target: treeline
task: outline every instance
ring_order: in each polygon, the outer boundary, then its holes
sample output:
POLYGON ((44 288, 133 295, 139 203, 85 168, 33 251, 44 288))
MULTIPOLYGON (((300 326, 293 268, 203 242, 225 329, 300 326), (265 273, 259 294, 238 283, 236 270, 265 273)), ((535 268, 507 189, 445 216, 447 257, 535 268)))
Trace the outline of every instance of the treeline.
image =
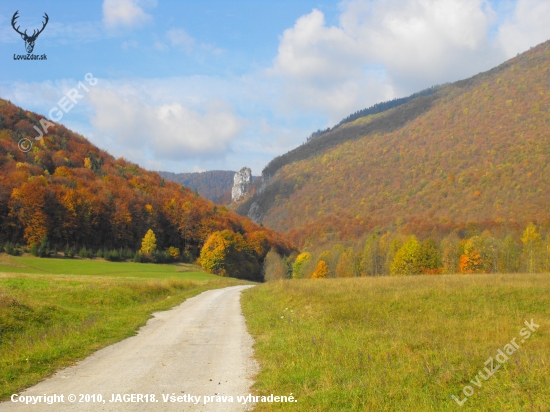
POLYGON ((433 86, 415 93, 409 96, 401 98, 395 98, 389 101, 374 104, 373 106, 357 111, 343 119, 335 126, 332 128, 334 129, 344 124, 352 122, 360 118, 375 114, 381 113, 404 104, 420 96, 427 96, 442 90, 447 84, 439 85, 433 86))
POLYGON ((398 110, 382 115, 367 122, 340 127, 333 129, 324 133, 304 144, 282 155, 276 157, 262 170, 262 177, 269 177, 274 176, 277 171, 286 165, 291 163, 310 158, 345 142, 359 139, 367 135, 377 133, 389 133, 402 127, 407 123, 417 118, 429 110, 438 98, 438 94, 434 93, 430 95, 417 97, 407 103, 400 106, 398 110))
MULTIPOLYGON (((293 248, 290 242, 280 235, 207 200, 191 190, 175 183, 166 181, 157 173, 149 172, 123 159, 117 159, 93 146, 85 139, 58 125, 50 128, 44 138, 35 144, 31 151, 25 153, 18 149, 18 142, 24 138, 34 141, 35 132, 32 125, 40 122, 41 116, 25 111, 0 98, 0 244, 8 244, 9 249, 18 244, 32 252, 41 249, 59 252, 67 250, 68 255, 82 251, 95 256, 109 254, 108 258, 116 259, 116 255, 133 254, 140 249, 143 237, 150 229, 155 233, 157 249, 163 253, 170 248, 177 248, 189 261, 198 258, 201 248, 212 233, 227 230, 240 235, 247 241, 259 236, 280 253, 288 254, 293 248)), ((258 265, 262 264, 264 256, 256 255, 258 265)))
POLYGON ((432 238, 419 239, 413 235, 408 236, 394 232, 378 233, 371 233, 365 238, 354 243, 338 243, 304 252, 298 255, 282 256, 273 251, 267 254, 264 265, 265 280, 288 278, 328 278, 395 275, 424 275, 485 273, 546 272, 550 271, 550 231, 544 234, 535 224, 530 223, 519 236, 512 233, 500 233, 496 236, 487 230, 462 239, 456 231, 439 240, 432 238))

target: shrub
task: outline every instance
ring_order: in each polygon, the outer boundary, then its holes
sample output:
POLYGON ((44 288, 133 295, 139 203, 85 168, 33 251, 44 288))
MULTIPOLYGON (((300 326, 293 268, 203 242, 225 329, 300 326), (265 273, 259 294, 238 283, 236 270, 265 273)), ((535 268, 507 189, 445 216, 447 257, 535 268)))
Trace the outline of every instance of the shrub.
POLYGON ((134 256, 133 261, 137 263, 142 263, 146 260, 142 257, 144 256, 138 251, 139 252, 136 252, 134 256))
POLYGON ((119 252, 115 249, 106 253, 104 258, 110 261, 119 261, 121 260, 119 252))
POLYGON ((87 250, 85 246, 83 247, 82 247, 78 253, 78 256, 82 258, 93 258, 94 256, 92 250, 88 249, 87 250))
POLYGON ((194 255, 188 250, 185 250, 183 253, 182 258, 183 262, 188 263, 194 263, 195 259, 194 255))
POLYGON ((154 250, 151 254, 151 259, 153 263, 169 263, 172 259, 172 258, 168 252, 158 251, 160 250, 154 250))
POLYGON ((170 246, 167 251, 170 256, 171 256, 173 260, 178 260, 180 256, 180 251, 178 248, 170 246))
POLYGON ((64 249, 64 256, 70 258, 74 258, 75 254, 76 256, 76 251, 71 247, 67 244, 64 249))
POLYGON ((7 254, 14 255, 14 256, 19 254, 19 250, 11 242, 7 242, 4 246, 4 250, 7 254))
POLYGON ((33 243, 30 247, 30 252, 32 255, 37 257, 38 255, 38 245, 34 244, 33 243))
POLYGON ((120 255, 121 259, 128 260, 129 260, 133 259, 135 255, 133 251, 130 248, 126 247, 124 249, 120 251, 120 255))
POLYGON ((45 257, 49 256, 50 252, 49 247, 49 242, 46 235, 42 239, 40 244, 38 248, 38 256, 41 257, 45 257))

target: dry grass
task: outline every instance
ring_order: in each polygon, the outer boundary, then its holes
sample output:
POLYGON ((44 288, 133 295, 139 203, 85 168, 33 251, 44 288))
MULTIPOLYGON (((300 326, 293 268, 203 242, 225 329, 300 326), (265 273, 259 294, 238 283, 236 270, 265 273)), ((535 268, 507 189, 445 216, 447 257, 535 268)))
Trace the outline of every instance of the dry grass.
POLYGON ((293 394, 299 398, 298 404, 259 404, 256 410, 349 411, 375 410, 392 411, 449 411, 454 410, 499 411, 550 411, 550 275, 512 275, 428 276, 286 281, 273 282, 245 291, 243 295, 243 308, 251 333, 256 339, 256 354, 262 367, 256 385, 258 394, 293 394), (485 367, 484 362, 513 338, 518 337, 525 320, 532 318, 540 325, 539 330, 521 346, 497 372, 479 388, 469 382, 485 367), (474 386, 475 392, 461 408, 450 396, 464 397, 462 390, 465 385, 474 386))

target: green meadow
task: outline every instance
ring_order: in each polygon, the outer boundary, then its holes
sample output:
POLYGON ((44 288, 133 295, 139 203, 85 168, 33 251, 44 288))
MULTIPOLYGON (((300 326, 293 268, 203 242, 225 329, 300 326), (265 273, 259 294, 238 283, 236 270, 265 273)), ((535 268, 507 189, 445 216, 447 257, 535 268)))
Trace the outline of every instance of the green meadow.
MULTIPOLYGON (((269 282, 243 292, 242 305, 249 329, 256 341, 255 353, 261 367, 255 386, 256 395, 294 395, 299 402, 282 404, 258 404, 255 410, 329 411, 550 411, 550 274, 479 275, 420 276, 309 280, 290 280, 269 282), (475 376, 486 367, 485 362, 513 339, 520 345, 487 380, 475 376), (522 343, 520 332, 532 318, 539 327, 522 343), (471 386, 474 392, 467 398, 463 392, 465 386, 471 386), (468 398, 461 407, 452 398, 453 394, 459 401, 468 398)), ((494 359, 494 367, 501 364, 494 359)))
POLYGON ((161 265, 74 259, 43 259, 32 257, 15 257, 0 253, 0 399, 6 399, 10 395, 40 381, 60 368, 68 366, 101 348, 135 334, 139 327, 145 324, 153 312, 172 308, 185 300, 206 290, 246 283, 232 278, 222 278, 202 272, 200 267, 193 265, 161 265))

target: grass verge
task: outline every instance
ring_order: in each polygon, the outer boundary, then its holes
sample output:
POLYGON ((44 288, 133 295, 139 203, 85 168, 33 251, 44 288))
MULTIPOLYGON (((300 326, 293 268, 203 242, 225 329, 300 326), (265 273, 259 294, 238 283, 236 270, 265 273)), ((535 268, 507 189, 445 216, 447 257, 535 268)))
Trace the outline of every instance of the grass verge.
POLYGON ((255 386, 258 395, 295 395, 299 403, 277 404, 258 404, 256 410, 345 411, 454 411, 458 410, 509 411, 549 411, 550 405, 550 275, 526 274, 494 275, 433 276, 277 281, 243 291, 242 306, 250 332, 256 340, 255 353, 261 367, 255 386), (494 356, 515 337, 520 346, 488 380, 479 379, 480 387, 471 382, 484 367, 487 359, 494 356), (540 328, 521 344, 520 330, 525 327, 524 321, 533 319, 540 328), (450 396, 454 395, 460 400, 466 397, 462 391, 467 384, 475 390, 461 408, 450 396))
POLYGON ((4 400, 11 395, 38 382, 60 368, 68 366, 101 348, 131 336, 150 318, 152 312, 169 309, 206 290, 247 283, 229 278, 222 278, 193 270, 188 265, 182 268, 172 265, 155 265, 52 259, 24 258, 8 258, 3 254, 3 267, 31 273, 0 273, 0 400, 4 400), (48 274, 44 269, 45 265, 50 272, 75 273, 71 274, 48 274), (138 277, 131 277, 133 269, 138 277), (37 270, 47 274, 35 274, 37 270))

